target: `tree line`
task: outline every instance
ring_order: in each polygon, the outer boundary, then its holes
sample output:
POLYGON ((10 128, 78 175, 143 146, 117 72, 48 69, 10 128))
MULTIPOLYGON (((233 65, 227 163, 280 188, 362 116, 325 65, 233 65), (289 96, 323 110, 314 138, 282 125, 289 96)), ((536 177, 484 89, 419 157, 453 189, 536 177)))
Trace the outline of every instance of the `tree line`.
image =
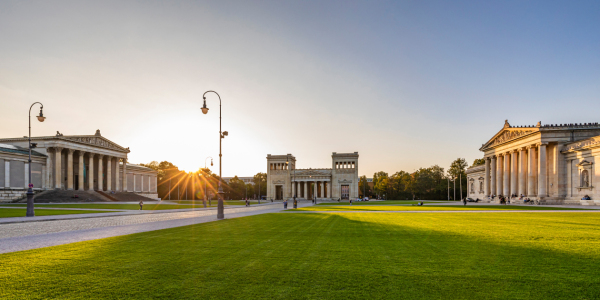
MULTIPOLYGON (((159 162, 153 161, 147 164, 139 164, 142 166, 150 168, 157 171, 157 189, 158 197, 164 200, 203 200, 206 194, 207 199, 217 200, 218 195, 218 190, 219 176, 207 168, 201 168, 194 172, 188 172, 181 170, 171 162, 165 161, 159 162)), ((265 197, 267 188, 267 174, 258 172, 253 179, 254 185, 250 183, 246 184, 236 176, 228 182, 221 181, 225 199, 232 199, 237 200, 246 198, 257 199, 259 194, 265 197)))
MULTIPOLYGON (((452 162, 446 174, 443 167, 436 165, 426 168, 420 168, 412 173, 401 171, 395 173, 391 175, 382 171, 376 172, 373 176, 373 188, 370 187, 365 176, 360 177, 359 184, 359 195, 362 197, 393 199, 415 199, 442 200, 453 199, 456 192, 456 199, 461 199, 467 196, 467 184, 466 169, 469 166, 464 158, 458 158, 452 162), (462 185, 462 196, 460 193, 462 185), (448 198, 448 190, 450 194, 448 198)), ((475 159, 473 166, 484 164, 484 159, 475 159)))

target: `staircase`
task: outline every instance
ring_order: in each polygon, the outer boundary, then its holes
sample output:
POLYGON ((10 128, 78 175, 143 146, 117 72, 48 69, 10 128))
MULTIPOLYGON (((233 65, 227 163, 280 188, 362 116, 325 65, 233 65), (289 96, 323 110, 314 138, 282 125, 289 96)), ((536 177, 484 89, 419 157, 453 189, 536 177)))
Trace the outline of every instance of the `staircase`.
POLYGON ((95 191, 98 193, 104 196, 112 201, 125 202, 134 202, 145 201, 143 202, 152 201, 157 201, 150 198, 135 194, 136 193, 128 192, 121 192, 109 193, 105 193, 101 191, 95 191))
MULTIPOLYGON (((64 190, 48 190, 35 195, 34 200, 35 203, 50 203, 73 202, 104 202, 111 201, 111 199, 93 191, 86 191, 64 190)), ((26 199, 24 199, 19 202, 26 202, 26 199)))

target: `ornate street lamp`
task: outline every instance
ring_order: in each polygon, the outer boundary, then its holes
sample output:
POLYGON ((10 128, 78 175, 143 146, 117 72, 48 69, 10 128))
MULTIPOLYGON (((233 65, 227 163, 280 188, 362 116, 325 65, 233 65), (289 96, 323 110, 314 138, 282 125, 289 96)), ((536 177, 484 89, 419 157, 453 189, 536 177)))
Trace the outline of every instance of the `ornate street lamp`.
POLYGON ((218 96, 219 100, 219 107, 220 111, 219 120, 219 149, 219 172, 218 193, 219 197, 218 202, 217 219, 224 219, 224 211, 223 194, 224 194, 221 183, 222 179, 222 140, 225 136, 229 136, 227 131, 222 131, 221 126, 221 99, 219 94, 214 91, 210 90, 203 93, 203 101, 204 99, 202 110, 203 114, 207 114, 209 109, 206 105, 206 99, 205 95, 210 92, 214 93, 218 96))
POLYGON ((40 112, 37 118, 39 122, 44 122, 45 118, 43 115, 43 104, 39 102, 35 102, 30 106, 29 115, 29 134, 28 143, 29 155, 28 162, 29 168, 28 180, 27 201, 27 205, 26 216, 31 217, 35 216, 34 209, 34 203, 33 199, 34 193, 33 194, 32 173, 32 161, 31 156, 32 148, 37 147, 37 143, 31 144, 31 111, 32 107, 36 104, 40 104, 41 108, 40 107, 40 112))

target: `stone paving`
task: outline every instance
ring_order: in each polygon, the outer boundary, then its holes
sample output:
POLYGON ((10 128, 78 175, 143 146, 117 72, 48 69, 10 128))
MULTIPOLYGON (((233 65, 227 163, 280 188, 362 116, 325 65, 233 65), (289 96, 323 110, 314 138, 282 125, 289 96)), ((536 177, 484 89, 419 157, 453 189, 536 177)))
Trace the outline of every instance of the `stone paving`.
MULTIPOLYGON (((208 222, 216 220, 217 209, 208 210, 191 210, 175 212, 161 212, 153 211, 152 213, 134 214, 100 217, 88 217, 73 219, 66 218, 55 220, 27 222, 0 224, 0 253, 12 252, 51 246, 102 238, 170 228, 208 222)), ((281 203, 266 204, 247 207, 225 208, 225 218, 233 218, 280 211, 284 208, 281 203)), ((309 206, 309 204, 299 206, 309 206)))

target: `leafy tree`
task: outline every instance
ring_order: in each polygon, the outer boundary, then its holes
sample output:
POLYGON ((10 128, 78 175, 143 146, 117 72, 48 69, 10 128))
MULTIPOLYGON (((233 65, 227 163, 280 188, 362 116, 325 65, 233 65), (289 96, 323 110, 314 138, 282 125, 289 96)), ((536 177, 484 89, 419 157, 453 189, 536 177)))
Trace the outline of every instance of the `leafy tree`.
POLYGON ((368 197, 371 195, 371 189, 368 184, 367 179, 365 175, 364 175, 359 178, 359 194, 364 198, 365 196, 368 197))
MULTIPOLYGON (((457 190, 460 191, 462 186, 463 194, 467 189, 467 184, 466 169, 468 166, 464 158, 459 158, 453 161, 448 171, 448 176, 449 174, 450 179, 460 180, 458 184, 457 190)), ((463 199, 461 194, 457 199, 463 199)))
POLYGON ((253 179, 254 185, 254 192, 258 197, 259 193, 259 187, 260 189, 260 195, 266 197, 267 191, 267 175, 268 174, 259 172, 260 173, 255 174, 253 179))
POLYGON ((377 195, 380 196, 386 193, 387 192, 388 178, 388 173, 381 171, 379 171, 373 175, 373 178, 374 190, 377 195))
POLYGON ((473 166, 477 166, 486 164, 485 163, 485 159, 483 158, 479 158, 481 159, 475 159, 472 165, 473 166))

